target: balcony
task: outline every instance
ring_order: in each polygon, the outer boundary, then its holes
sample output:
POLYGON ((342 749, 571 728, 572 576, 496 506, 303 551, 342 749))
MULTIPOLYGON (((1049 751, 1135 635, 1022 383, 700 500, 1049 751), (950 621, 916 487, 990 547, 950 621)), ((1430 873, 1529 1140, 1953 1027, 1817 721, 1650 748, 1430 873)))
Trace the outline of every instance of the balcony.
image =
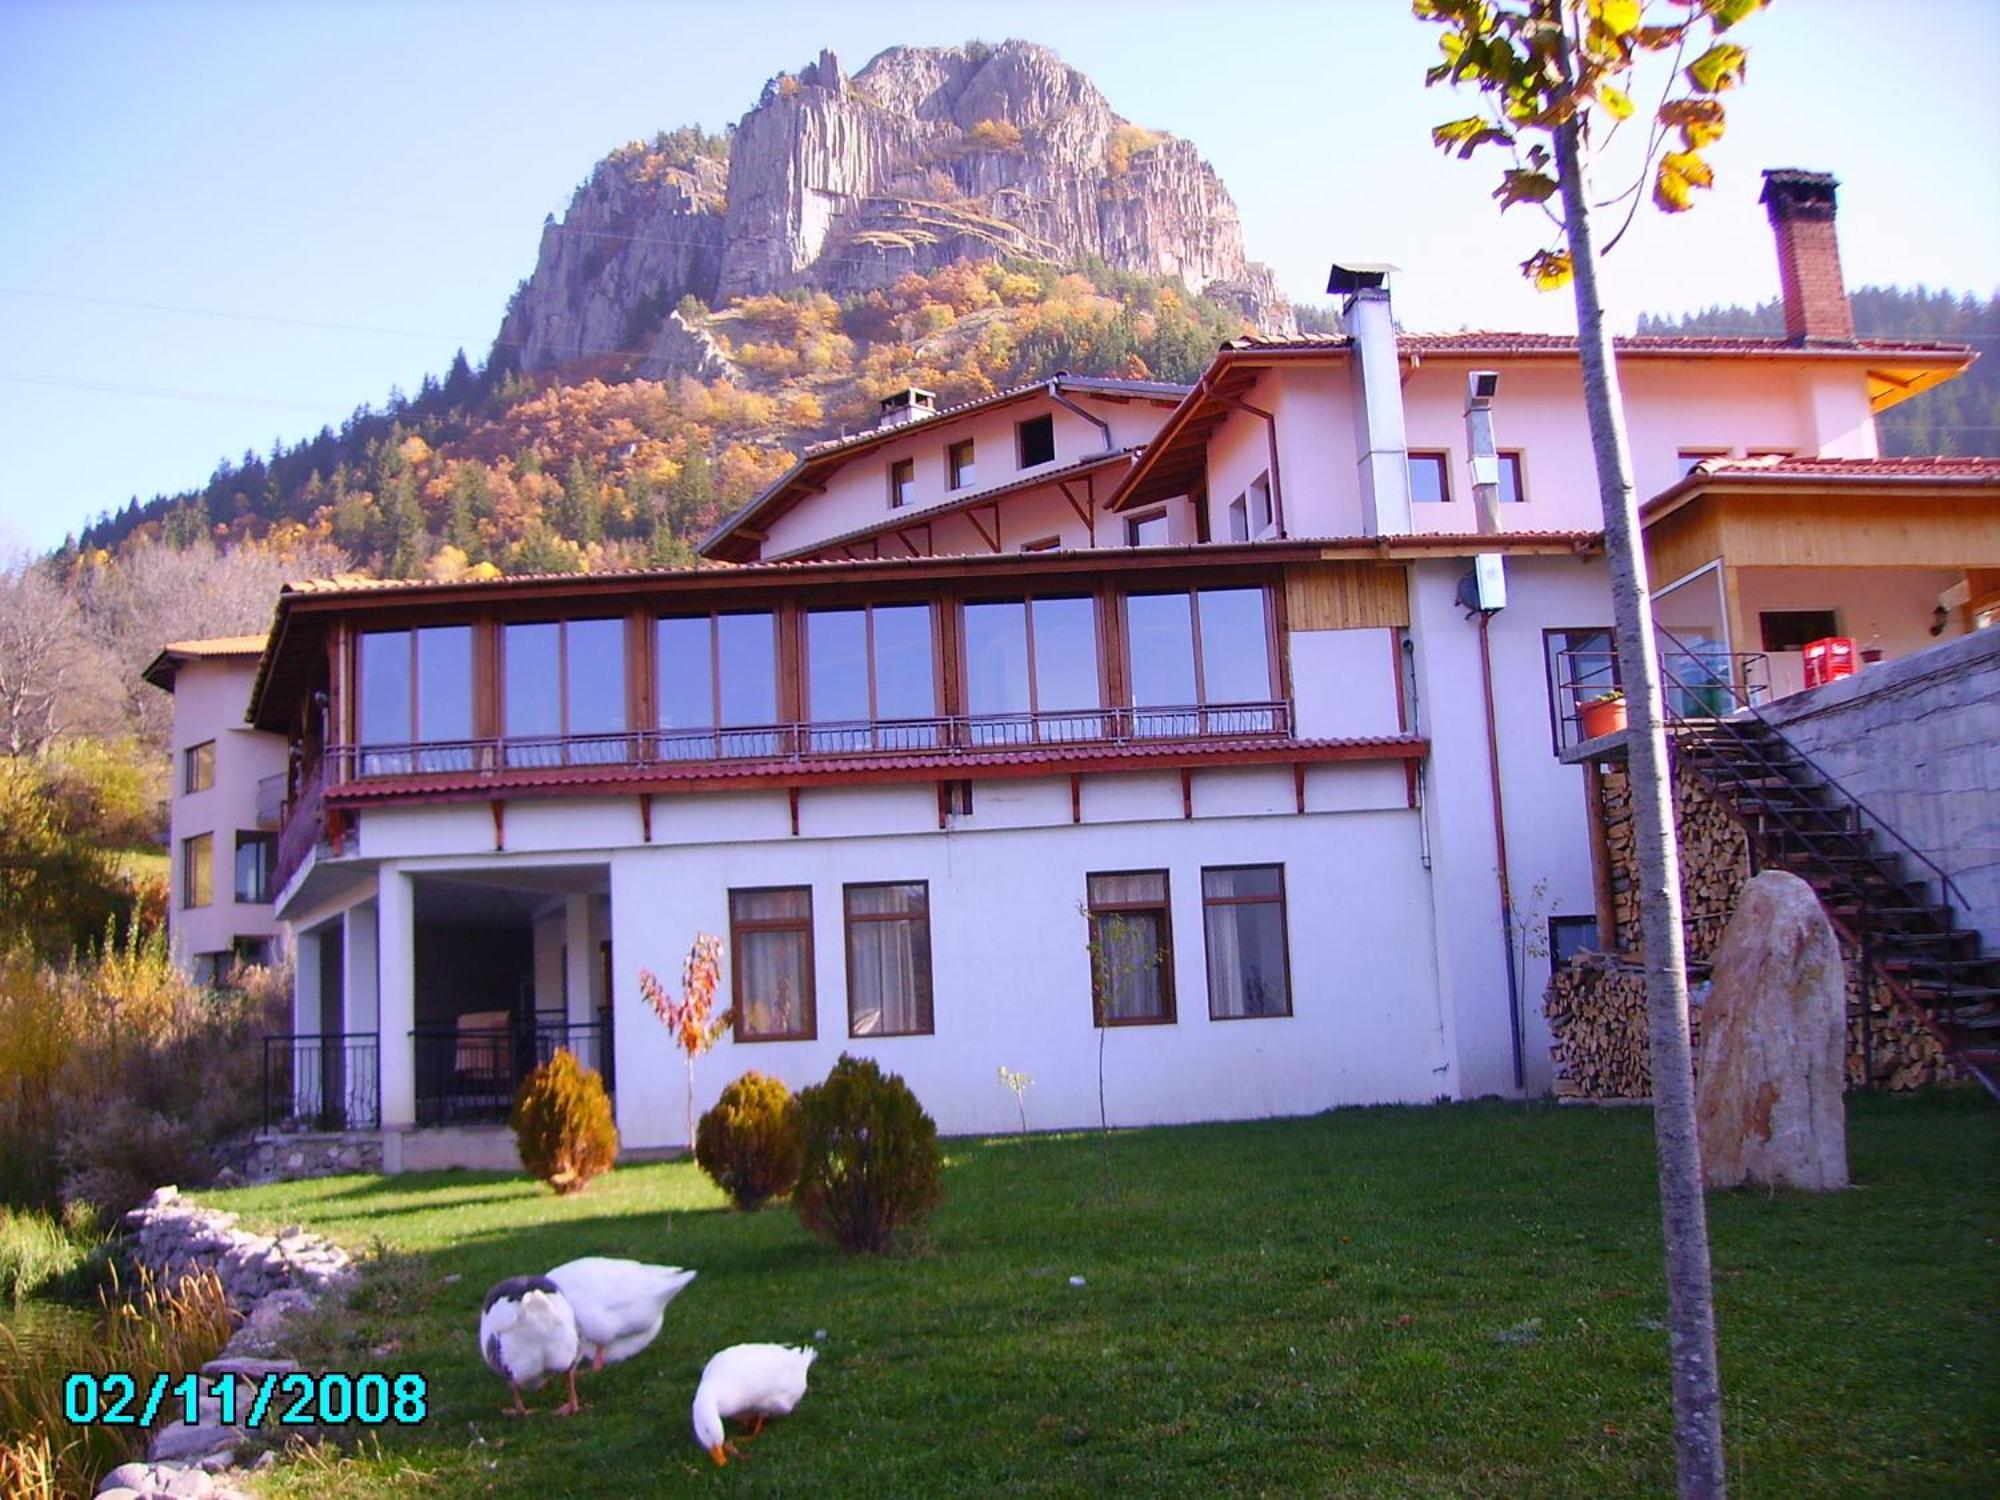
POLYGON ((1246 704, 1129 707, 848 722, 796 723, 695 730, 661 729, 619 734, 333 746, 328 753, 330 786, 408 777, 476 777, 502 783, 513 773, 582 769, 624 770, 638 775, 705 764, 766 766, 778 773, 788 767, 837 765, 844 757, 933 756, 947 772, 957 762, 974 767, 982 756, 1098 748, 1108 751, 1182 741, 1213 745, 1291 738, 1293 720, 1289 702, 1272 701, 1246 704))

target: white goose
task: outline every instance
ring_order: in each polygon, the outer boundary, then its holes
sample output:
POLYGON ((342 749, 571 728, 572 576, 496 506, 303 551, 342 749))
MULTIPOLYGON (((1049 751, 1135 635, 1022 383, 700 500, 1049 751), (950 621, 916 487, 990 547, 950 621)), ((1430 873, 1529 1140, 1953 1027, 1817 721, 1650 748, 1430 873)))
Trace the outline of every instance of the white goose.
POLYGON ((722 1419, 734 1416, 755 1419, 748 1438, 759 1434, 767 1418, 788 1415, 805 1395, 809 1368, 818 1355, 815 1347, 788 1347, 764 1342, 734 1345, 715 1354, 706 1366, 691 1409, 694 1436, 718 1466, 726 1464, 728 1454, 736 1451, 727 1436, 722 1419))
POLYGON ((509 1381, 515 1404, 505 1409, 510 1415, 525 1416, 530 1413, 522 1398, 522 1388, 533 1389, 558 1371, 567 1374, 568 1400, 555 1411, 564 1416, 579 1410, 574 1371, 580 1352, 577 1319, 559 1287, 546 1277, 528 1276, 505 1279, 486 1293, 479 1328, 479 1348, 489 1368, 509 1381))
POLYGON ((573 1307, 584 1351, 596 1370, 631 1357, 647 1347, 661 1332, 665 1307, 696 1277, 696 1271, 609 1257, 583 1257, 555 1267, 546 1274, 573 1307))

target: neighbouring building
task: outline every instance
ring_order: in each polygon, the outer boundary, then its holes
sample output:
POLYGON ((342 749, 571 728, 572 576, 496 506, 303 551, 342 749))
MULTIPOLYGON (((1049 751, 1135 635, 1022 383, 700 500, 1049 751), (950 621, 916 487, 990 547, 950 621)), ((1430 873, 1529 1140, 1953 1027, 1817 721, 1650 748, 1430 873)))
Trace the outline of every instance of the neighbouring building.
POLYGON ((260 731, 246 724, 246 711, 266 637, 245 636, 173 642, 145 668, 143 679, 175 698, 171 738, 168 930, 173 961, 206 984, 221 981, 234 963, 270 964, 283 958, 286 929, 274 913, 276 854, 283 809, 289 746, 283 735, 260 731))
MULTIPOLYGON (((1540 1092, 1552 1077, 1539 999, 1553 963, 1596 938, 1606 908, 1578 710, 1616 683, 1607 575, 1574 340, 1533 334, 1397 334, 1382 268, 1336 268, 1343 335, 1230 343, 1192 389, 1062 375, 943 411, 920 389, 889 399, 876 430, 819 446, 702 544, 726 568, 461 582, 316 581, 285 589, 250 699, 250 723, 294 747, 276 881, 299 947, 296 1036, 281 1094, 300 1120, 384 1126, 391 1165, 481 1159, 490 1143, 439 1128, 499 1120, 525 1066, 562 1044, 606 1070, 628 1147, 682 1145, 682 1077, 669 1037, 639 997, 641 968, 672 983, 697 932, 723 936, 733 1032, 700 1069, 701 1106, 746 1067, 806 1085, 851 1050, 902 1073, 949 1133, 1008 1128, 1015 1104, 997 1069, 1031 1073, 1030 1122, 1046 1129, 1096 1121, 1100 1010, 1108 1116, 1125 1125, 1311 1112, 1334 1105, 1540 1092)), ((1972 628, 2000 570, 2000 463, 1881 460, 1873 413, 1968 366, 1967 348, 1828 333, 1822 297, 1787 339, 1622 339, 1626 408, 1682 712, 1720 714, 1795 686, 1787 657, 1819 632, 1860 634, 1894 657, 1972 628)), ((1771 174, 1789 303, 1828 274, 1832 179, 1771 174), (1800 238, 1786 227, 1804 199, 1826 232, 1800 238)))

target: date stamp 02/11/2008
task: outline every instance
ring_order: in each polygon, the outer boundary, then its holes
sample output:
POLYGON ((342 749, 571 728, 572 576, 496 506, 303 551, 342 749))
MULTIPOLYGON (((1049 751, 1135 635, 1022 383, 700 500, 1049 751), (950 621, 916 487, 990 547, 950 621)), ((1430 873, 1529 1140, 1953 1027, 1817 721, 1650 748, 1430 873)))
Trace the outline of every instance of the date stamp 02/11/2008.
POLYGON ((157 1374, 143 1387, 131 1374, 113 1372, 105 1374, 73 1373, 64 1382, 64 1418, 73 1425, 121 1425, 147 1427, 179 1420, 196 1426, 206 1405, 219 1425, 255 1429, 262 1426, 416 1426, 429 1416, 428 1379, 417 1373, 265 1373, 245 1386, 235 1375, 204 1376, 157 1374))

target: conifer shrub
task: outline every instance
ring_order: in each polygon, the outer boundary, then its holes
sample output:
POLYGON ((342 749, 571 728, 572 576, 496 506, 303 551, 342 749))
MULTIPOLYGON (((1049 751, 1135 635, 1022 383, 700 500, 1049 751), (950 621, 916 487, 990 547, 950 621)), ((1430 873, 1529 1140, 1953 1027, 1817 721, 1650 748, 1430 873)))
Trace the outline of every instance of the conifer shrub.
POLYGON ((618 1136, 609 1099, 598 1072, 583 1067, 566 1047, 530 1073, 519 1090, 510 1118, 523 1167, 562 1196, 578 1192, 612 1166, 618 1149, 618 1136))
POLYGON ((789 1193, 800 1176, 801 1149, 796 1102, 784 1082, 750 1070, 725 1087, 716 1104, 700 1118, 695 1137, 695 1157, 702 1168, 741 1211, 754 1212, 771 1199, 789 1193))
POLYGON ((793 1198, 802 1222, 814 1234, 847 1250, 883 1254, 899 1229, 922 1224, 941 1195, 942 1155, 934 1122, 899 1075, 885 1075, 875 1062, 843 1054, 824 1082, 802 1090, 796 1101, 803 1163, 793 1198))

